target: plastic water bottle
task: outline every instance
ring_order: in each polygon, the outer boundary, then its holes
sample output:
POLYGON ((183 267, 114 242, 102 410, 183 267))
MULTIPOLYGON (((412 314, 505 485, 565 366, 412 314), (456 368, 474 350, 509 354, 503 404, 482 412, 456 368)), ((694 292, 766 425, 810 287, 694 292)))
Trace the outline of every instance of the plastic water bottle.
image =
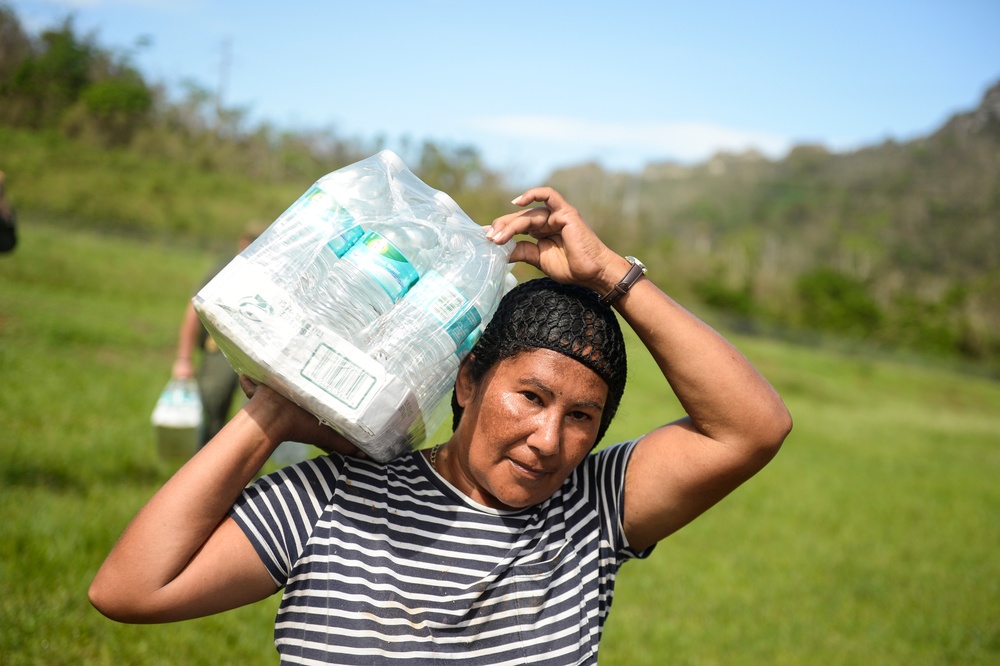
POLYGON ((162 392, 155 407, 151 418, 153 425, 174 428, 195 428, 199 426, 202 418, 202 405, 198 385, 194 379, 171 379, 162 392))
POLYGON ((392 308, 440 258, 442 247, 449 235, 446 221, 460 210, 456 203, 447 195, 424 184, 406 169, 392 174, 389 182, 393 211, 372 216, 364 234, 350 247, 336 266, 331 266, 319 287, 320 300, 319 309, 331 327, 356 343, 364 339, 358 333, 392 308))
MULTIPOLYGON (((450 395, 455 383, 460 364, 479 340, 496 309, 495 305, 487 313, 486 317, 462 342, 454 351, 436 364, 426 369, 424 376, 413 389, 418 399, 422 420, 410 435, 415 442, 424 441, 424 437, 432 435, 448 418, 451 412, 451 402, 445 399, 450 395)), ((516 278, 508 271, 505 276, 502 293, 505 294, 518 284, 516 278)))
POLYGON ((451 412, 451 402, 445 399, 450 395, 455 383, 461 361, 465 357, 482 335, 483 328, 479 325, 468 337, 453 354, 449 355, 445 360, 428 369, 425 377, 413 390, 418 402, 419 410, 419 417, 412 425, 407 433, 411 446, 425 441, 448 419, 451 412))
POLYGON ((386 149, 376 155, 323 176, 285 212, 243 255, 266 268, 274 280, 294 295, 295 299, 339 334, 354 340, 358 331, 391 308, 435 261, 447 218, 461 210, 449 196, 426 185, 410 171, 396 154, 386 149))
POLYGON ((354 216, 333 197, 315 186, 307 194, 312 193, 312 201, 307 207, 317 209, 311 214, 300 215, 301 221, 298 229, 288 235, 284 251, 289 260, 305 266, 298 271, 292 270, 281 271, 284 276, 299 276, 293 288, 301 295, 313 295, 337 262, 364 234, 363 229, 354 216))
POLYGON ((435 261, 440 243, 441 232, 414 218, 397 218, 388 222, 374 222, 369 230, 326 273, 317 293, 312 296, 315 301, 316 310, 323 315, 329 325, 349 339, 355 339, 357 332, 393 308, 394 304, 403 297, 435 261))
POLYGON ((287 287, 299 296, 311 296, 333 266, 364 234, 364 220, 391 214, 394 204, 392 181, 398 174, 407 171, 402 161, 392 151, 383 151, 371 157, 326 175, 319 179, 274 222, 241 256, 268 270, 275 281, 287 287))
POLYGON ((456 355, 493 314, 504 287, 504 275, 508 273, 507 256, 513 245, 505 253, 493 248, 481 229, 474 231, 453 231, 447 239, 442 256, 435 270, 428 271, 394 308, 390 314, 362 333, 364 344, 373 358, 414 389, 420 385, 443 364, 455 366, 444 371, 451 374, 465 354, 456 355))

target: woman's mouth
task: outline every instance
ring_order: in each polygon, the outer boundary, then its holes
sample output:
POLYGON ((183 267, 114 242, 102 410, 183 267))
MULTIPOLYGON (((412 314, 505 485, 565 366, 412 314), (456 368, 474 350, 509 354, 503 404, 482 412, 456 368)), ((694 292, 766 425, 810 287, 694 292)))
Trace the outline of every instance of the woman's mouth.
POLYGON ((548 473, 543 469, 538 468, 522 463, 512 458, 508 458, 517 473, 532 480, 538 480, 545 476, 548 473))

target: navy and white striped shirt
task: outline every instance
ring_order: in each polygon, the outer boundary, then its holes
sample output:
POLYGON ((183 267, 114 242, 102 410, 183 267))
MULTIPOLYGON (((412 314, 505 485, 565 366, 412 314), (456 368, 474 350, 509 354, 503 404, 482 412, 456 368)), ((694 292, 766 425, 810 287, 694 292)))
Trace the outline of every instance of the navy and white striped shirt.
POLYGON ((596 664, 599 638, 611 604, 617 570, 626 559, 648 556, 650 549, 637 553, 627 545, 621 525, 625 468, 635 443, 629 441, 588 456, 551 498, 539 505, 514 512, 497 511, 475 503, 440 477, 418 452, 384 463, 334 456, 322 457, 287 467, 259 480, 247 489, 230 512, 254 546, 275 582, 285 589, 275 623, 275 643, 283 664, 439 664, 596 664))

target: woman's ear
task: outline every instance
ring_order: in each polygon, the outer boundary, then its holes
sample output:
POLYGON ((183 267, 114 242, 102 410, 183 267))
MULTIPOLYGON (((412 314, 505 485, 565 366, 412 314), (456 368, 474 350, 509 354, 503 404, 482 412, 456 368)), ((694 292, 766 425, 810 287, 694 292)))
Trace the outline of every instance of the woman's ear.
POLYGON ((474 395, 476 382, 473 379, 471 373, 471 367, 474 356, 471 352, 461 363, 458 372, 454 390, 456 399, 459 405, 464 409, 469 403, 474 395))

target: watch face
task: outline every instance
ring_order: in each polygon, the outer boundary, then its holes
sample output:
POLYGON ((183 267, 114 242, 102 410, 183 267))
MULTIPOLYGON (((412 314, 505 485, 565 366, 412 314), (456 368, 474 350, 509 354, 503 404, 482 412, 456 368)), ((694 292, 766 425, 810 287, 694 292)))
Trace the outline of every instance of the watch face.
POLYGON ((647 267, 640 260, 633 256, 628 256, 625 258, 635 265, 642 269, 643 274, 647 274, 647 267))

